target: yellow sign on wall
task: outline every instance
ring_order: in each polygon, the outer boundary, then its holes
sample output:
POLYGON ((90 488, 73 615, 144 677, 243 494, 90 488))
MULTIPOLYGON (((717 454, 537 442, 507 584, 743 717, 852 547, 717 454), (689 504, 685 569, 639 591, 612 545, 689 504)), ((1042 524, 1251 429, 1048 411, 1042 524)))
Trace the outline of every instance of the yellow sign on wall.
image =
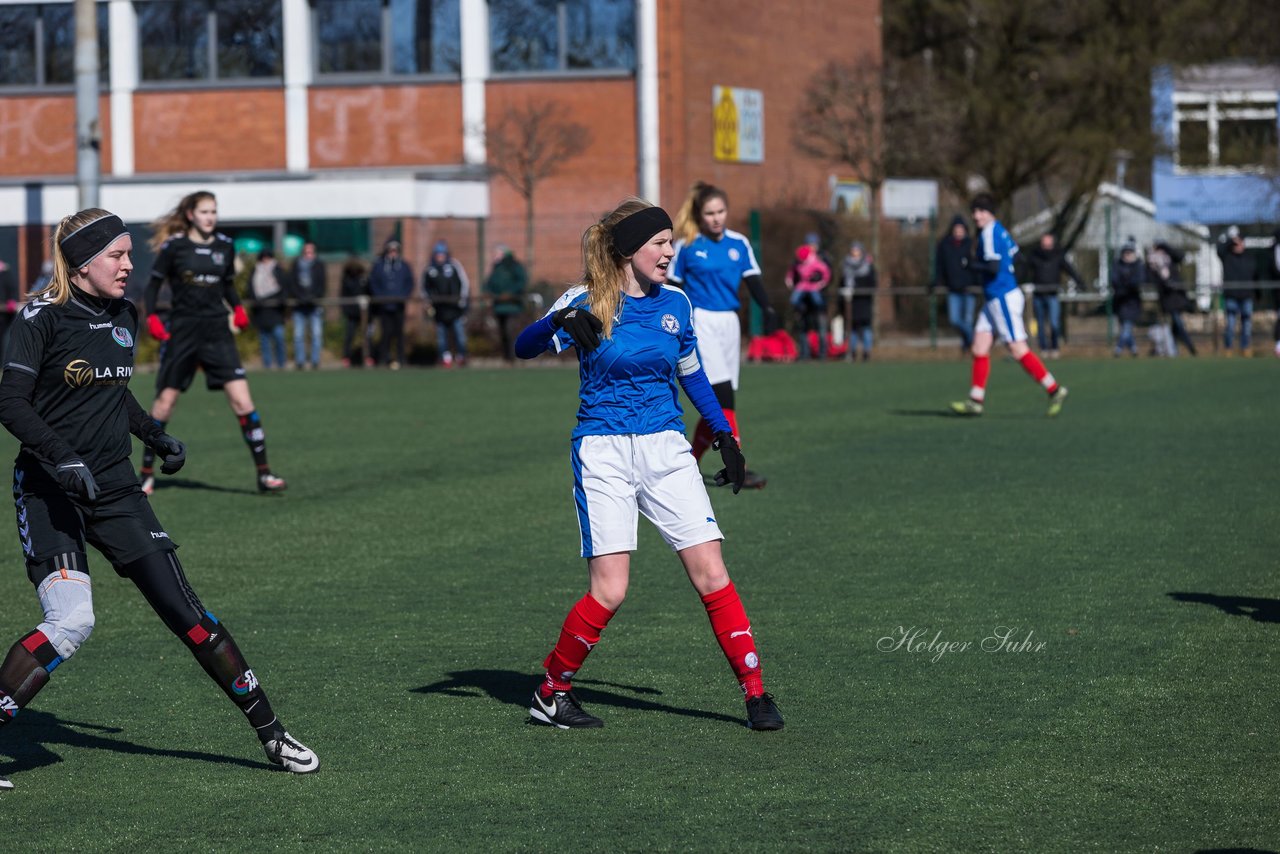
POLYGON ((713 132, 713 155, 716 160, 728 162, 761 163, 764 158, 764 127, 763 96, 761 91, 730 87, 714 86, 712 102, 713 132))

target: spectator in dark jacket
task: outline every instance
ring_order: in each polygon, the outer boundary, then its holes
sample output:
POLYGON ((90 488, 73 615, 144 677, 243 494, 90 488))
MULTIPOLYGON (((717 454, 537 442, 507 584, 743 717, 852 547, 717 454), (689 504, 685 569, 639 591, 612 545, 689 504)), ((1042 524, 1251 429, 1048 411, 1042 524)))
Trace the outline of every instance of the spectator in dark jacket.
POLYGON ((1059 290, 1064 272, 1077 286, 1084 287, 1083 279, 1061 250, 1057 248, 1055 235, 1046 232, 1040 238, 1038 245, 1029 252, 1019 254, 1019 258, 1024 259, 1023 280, 1034 285, 1033 300, 1033 309, 1036 320, 1039 349, 1050 358, 1057 358, 1059 354, 1059 344, 1062 334, 1059 290))
POLYGON ((313 369, 319 367, 323 335, 323 309, 319 301, 326 296, 326 271, 324 263, 317 257, 316 244, 307 241, 293 268, 290 296, 293 300, 294 362, 299 369, 313 369), (308 333, 311 339, 309 349, 307 345, 308 333))
POLYGON ((1135 325, 1141 316, 1142 306, 1141 287, 1148 279, 1146 268, 1138 253, 1135 239, 1131 236, 1122 247, 1119 257, 1112 267, 1110 277, 1113 311, 1120 325, 1120 331, 1116 341, 1114 356, 1118 357, 1127 350, 1136 358, 1137 348, 1134 332, 1135 325))
POLYGON ((342 364, 348 367, 352 365, 353 347, 356 334, 360 331, 362 352, 367 365, 372 366, 374 361, 370 344, 369 324, 365 319, 365 314, 368 308, 368 277, 366 268, 359 258, 353 255, 348 258, 343 268, 340 286, 341 310, 344 321, 344 331, 342 349, 342 364))
POLYGON ((1184 325, 1181 314, 1190 306, 1185 286, 1180 271, 1180 265, 1186 254, 1164 241, 1157 241, 1149 252, 1147 258, 1148 275, 1157 289, 1160 308, 1170 323, 1171 355, 1176 357, 1177 345, 1180 341, 1193 357, 1198 353, 1184 325))
POLYGON ((492 301, 492 309, 498 328, 503 356, 507 362, 515 362, 514 339, 511 328, 512 323, 522 314, 524 294, 527 286, 527 272, 508 247, 499 245, 496 252, 496 260, 483 288, 492 301))
POLYGON ((284 369, 286 362, 284 322, 284 298, 289 288, 288 275, 277 265, 273 250, 264 249, 260 252, 250 278, 250 286, 252 298, 252 321, 259 334, 261 354, 264 369, 284 369))
POLYGON ((935 254, 935 287, 946 287, 948 318, 950 325, 961 335, 962 350, 968 350, 972 343, 974 316, 977 298, 976 291, 979 282, 970 265, 973 252, 973 246, 965 219, 958 215, 953 218, 949 233, 938 242, 935 254))
POLYGON ((842 284, 840 293, 850 306, 850 327, 848 335, 848 352, 846 358, 852 362, 859 342, 862 347, 862 361, 870 360, 873 343, 873 304, 874 292, 877 285, 877 272, 872 258, 866 252, 862 242, 853 242, 842 264, 842 284))
POLYGON ((377 348, 377 363, 389 366, 393 370, 399 370, 404 359, 404 328, 406 303, 413 291, 414 279, 410 267, 401 257, 401 243, 395 239, 389 239, 384 245, 383 255, 375 263, 369 277, 369 290, 372 301, 371 312, 378 317, 380 332, 377 348))
POLYGON ((1239 319, 1240 345, 1242 355, 1250 356, 1252 316, 1256 294, 1255 281, 1257 277, 1254 260, 1247 253, 1243 238, 1238 227, 1233 225, 1220 237, 1217 252, 1223 267, 1223 305, 1226 317, 1224 336, 1225 355, 1232 356, 1233 336, 1237 318, 1239 319))
POLYGON ((424 274, 424 291, 436 323, 438 350, 441 363, 446 367, 452 367, 455 363, 454 351, 449 348, 449 333, 453 336, 457 365, 465 364, 467 353, 465 323, 470 288, 468 279, 463 268, 450 254, 448 244, 443 240, 434 245, 432 257, 424 274))

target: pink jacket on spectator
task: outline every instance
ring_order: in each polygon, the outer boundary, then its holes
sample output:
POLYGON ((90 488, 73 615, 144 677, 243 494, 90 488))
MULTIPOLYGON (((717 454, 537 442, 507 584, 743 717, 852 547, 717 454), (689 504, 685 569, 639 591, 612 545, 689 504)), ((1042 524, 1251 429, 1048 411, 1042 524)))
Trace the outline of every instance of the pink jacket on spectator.
POLYGON ((787 288, 805 292, 819 292, 830 282, 832 275, 830 268, 808 244, 796 249, 796 261, 789 269, 786 276, 787 288))

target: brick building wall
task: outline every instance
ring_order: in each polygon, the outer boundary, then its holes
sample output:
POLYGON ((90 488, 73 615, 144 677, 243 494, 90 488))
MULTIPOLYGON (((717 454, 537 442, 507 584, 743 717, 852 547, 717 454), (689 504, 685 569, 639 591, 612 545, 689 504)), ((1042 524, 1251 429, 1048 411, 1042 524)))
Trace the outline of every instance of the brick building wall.
POLYGON ((133 98, 136 170, 139 174, 173 172, 185 173, 281 170, 285 165, 284 98, 282 89, 275 87, 188 91, 153 91, 136 93, 133 98))
MULTIPOLYGON (((725 188, 731 196, 731 226, 744 230, 751 208, 786 203, 823 207, 828 197, 827 176, 840 167, 815 162, 793 151, 791 129, 795 106, 809 76, 829 61, 880 55, 880 0, 795 0, 783 10, 768 0, 710 3, 657 0, 660 203, 674 213, 694 179, 708 180, 725 188), (721 163, 712 158, 712 87, 717 84, 760 90, 764 96, 765 158, 762 164, 721 163)), ((568 118, 592 130, 590 147, 538 186, 535 202, 535 277, 557 283, 571 282, 580 272, 579 239, 592 219, 626 196, 640 191, 637 76, 576 74, 492 77, 484 82, 485 120, 492 128, 511 105, 553 99, 566 104, 568 118)), ((332 84, 319 79, 305 88, 305 170, 298 177, 357 172, 394 173, 456 170, 476 178, 478 165, 466 163, 461 80, 332 84)), ((219 178, 289 173, 285 86, 275 82, 258 86, 141 89, 131 94, 136 177, 169 175, 219 178)), ((0 94, 0 176, 74 179, 74 98, 62 93, 41 97, 0 94)), ((488 182, 488 219, 425 219, 400 222, 407 257, 420 271, 432 242, 445 236, 476 281, 484 276, 480 250, 503 242, 525 256, 525 200, 496 175, 488 182)), ((101 99, 104 177, 112 173, 109 97, 101 99)), ((395 223, 372 221, 375 252, 395 223)), ((39 260, 24 252, 22 278, 28 281, 39 260)), ((238 212, 227 208, 223 216, 234 223, 238 212)))
MULTIPOLYGON (((75 103, 73 94, 49 96, 32 96, 24 95, 0 97, 0 177, 44 177, 74 174, 76 168, 75 103)), ((104 95, 99 102, 102 125, 102 171, 109 174, 111 165, 109 99, 104 95)))

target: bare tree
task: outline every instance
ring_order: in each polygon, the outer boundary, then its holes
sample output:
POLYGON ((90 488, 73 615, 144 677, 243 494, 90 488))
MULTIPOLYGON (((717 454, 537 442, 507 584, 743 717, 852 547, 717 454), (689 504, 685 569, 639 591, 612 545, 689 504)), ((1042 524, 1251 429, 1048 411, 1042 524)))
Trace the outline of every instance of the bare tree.
POLYGON ((489 128, 486 134, 488 165, 491 171, 505 179, 525 199, 526 227, 525 254, 527 267, 532 271, 534 264, 534 200, 536 189, 541 181, 559 172, 566 163, 584 152, 591 143, 592 136, 588 127, 570 119, 569 109, 562 101, 548 100, 508 107, 489 128))
POLYGON ((879 65, 869 60, 854 63, 832 62, 812 76, 802 96, 793 127, 793 144, 801 152, 815 159, 848 167, 856 178, 867 185, 870 192, 869 209, 873 257, 879 256, 879 195, 887 175, 884 126, 882 71, 879 65))

